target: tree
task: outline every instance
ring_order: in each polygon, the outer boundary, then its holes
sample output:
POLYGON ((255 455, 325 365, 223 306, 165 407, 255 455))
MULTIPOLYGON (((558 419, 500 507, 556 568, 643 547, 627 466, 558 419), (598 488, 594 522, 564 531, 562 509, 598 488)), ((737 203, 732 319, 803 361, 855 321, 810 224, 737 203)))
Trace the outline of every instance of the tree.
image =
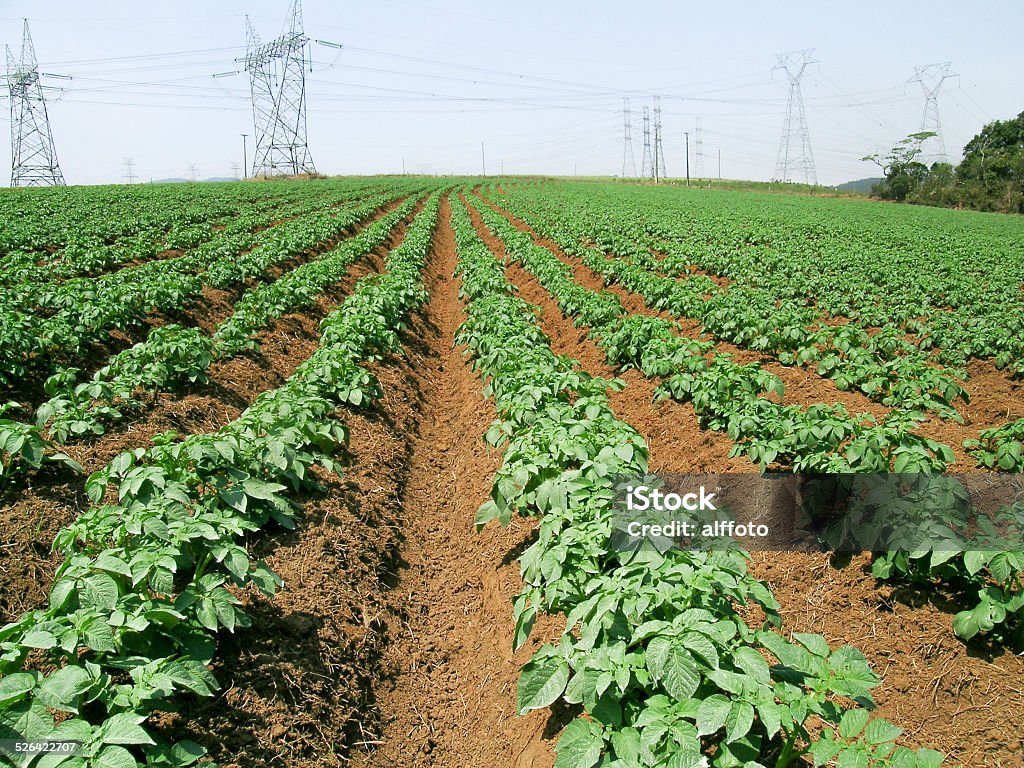
POLYGON ((935 132, 924 131, 916 133, 912 133, 895 145, 886 157, 882 158, 879 153, 865 156, 862 160, 873 162, 881 168, 884 176, 883 181, 876 185, 873 191, 884 199, 903 201, 919 187, 929 173, 928 166, 916 159, 921 155, 923 142, 937 134, 935 132))
POLYGON ((964 159, 957 169, 957 175, 966 188, 965 192, 972 206, 993 210, 1024 212, 1024 111, 1015 118, 989 123, 964 147, 964 159))

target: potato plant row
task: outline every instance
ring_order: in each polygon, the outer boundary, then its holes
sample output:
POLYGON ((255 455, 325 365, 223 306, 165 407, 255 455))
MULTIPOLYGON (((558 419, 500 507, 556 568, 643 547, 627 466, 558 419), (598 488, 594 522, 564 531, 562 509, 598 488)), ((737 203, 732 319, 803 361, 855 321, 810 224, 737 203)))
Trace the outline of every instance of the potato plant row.
MULTIPOLYGON (((866 472, 927 473, 945 470, 955 460, 949 447, 914 433, 922 417, 914 412, 895 410, 880 424, 867 414, 851 417, 841 405, 785 406, 763 397, 767 393, 782 394, 782 383, 755 363, 743 366, 733 363, 729 355, 714 353, 712 345, 685 338, 676 324, 647 316, 624 316, 615 296, 592 292, 575 283, 571 268, 489 207, 479 208, 488 226, 504 242, 508 253, 537 278, 567 316, 588 327, 612 364, 639 369, 646 376, 663 380, 655 395, 692 403, 703 427, 723 431, 734 441, 733 455, 744 454, 764 467, 773 463, 801 472, 866 472)), ((1006 552, 997 539, 978 551, 917 550, 880 553, 872 567, 877 578, 952 583, 977 598, 977 603, 955 615, 954 632, 966 641, 980 634, 1013 647, 1024 646, 1024 552, 1006 552)), ((1009 525, 1019 531, 1024 525, 1019 506, 1004 510, 1009 525)))
POLYGON ((478 526, 496 518, 506 524, 513 514, 541 517, 536 540, 520 559, 524 588, 515 602, 517 648, 526 642, 539 613, 563 614, 566 623, 558 642, 542 645, 523 669, 517 692, 520 712, 545 708, 558 701, 581 706, 584 713, 565 728, 557 744, 556 768, 740 767, 790 766, 805 758, 820 766, 837 759, 840 765, 918 767, 942 765, 942 754, 894 745, 901 731, 885 720, 869 718, 870 690, 879 683, 860 652, 849 646, 832 650, 822 636, 796 633, 790 640, 778 630, 777 604, 766 585, 749 576, 744 555, 737 551, 611 551, 613 477, 646 474, 648 450, 642 436, 612 413, 605 391, 623 383, 591 378, 573 360, 555 355, 535 316, 537 310, 516 297, 501 264, 477 236, 466 210, 457 205, 453 216, 467 317, 456 339, 467 347, 500 416, 486 436, 490 445, 505 446, 503 464, 494 482, 492 497, 478 513, 478 526), (751 627, 738 611, 755 604, 768 617, 763 626, 751 627))
POLYGON ((186 255, 176 258, 149 262, 97 278, 66 281, 54 285, 48 314, 44 316, 0 306, 0 385, 9 383, 24 373, 29 365, 52 371, 61 359, 80 354, 89 343, 102 338, 113 329, 123 330, 140 325, 152 311, 174 311, 199 294, 205 285, 222 288, 261 274, 267 269, 333 238, 402 194, 398 190, 363 201, 325 209, 324 200, 297 218, 254 234, 249 229, 212 240, 186 255))
MULTIPOLYGON (((681 273, 698 269, 727 279, 730 286, 759 288, 782 301, 796 300, 841 323, 848 319, 866 330, 900 331, 922 349, 935 350, 936 361, 959 368, 973 357, 989 359, 1020 373, 1024 364, 1024 249, 1019 218, 923 209, 915 206, 888 206, 746 193, 708 196, 677 190, 633 190, 603 186, 586 191, 587 207, 630 238, 667 254, 662 266, 681 273)), ((561 192, 561 203, 578 209, 582 188, 563 184, 560 190, 545 190, 549 194, 561 192)))
POLYGON ((292 528, 300 511, 294 495, 317 486, 310 470, 316 463, 337 472, 332 454, 346 442, 346 428, 336 416, 337 407, 379 397, 379 385, 362 364, 401 349, 398 333, 410 311, 427 300, 422 274, 436 222, 439 197, 435 194, 410 226, 403 243, 389 253, 385 273, 362 278, 349 298, 322 322, 319 348, 280 388, 263 393, 238 419, 213 432, 180 439, 169 433, 154 440, 154 447, 123 453, 89 480, 87 487, 93 506, 58 536, 57 545, 66 555, 50 593, 49 605, 0 629, 0 738, 82 740, 85 756, 41 756, 32 768, 121 768, 192 765, 204 752, 196 743, 161 743, 145 725, 148 716, 176 696, 211 696, 219 686, 206 667, 216 652, 216 633, 249 624, 229 586, 254 586, 272 595, 281 581, 264 562, 253 562, 239 542, 244 535, 273 524, 292 528))
POLYGON ((967 403, 970 397, 962 385, 964 371, 939 368, 931 357, 894 325, 871 332, 854 323, 833 326, 824 324, 820 309, 801 298, 778 293, 776 287, 731 286, 722 289, 704 274, 667 277, 659 273, 665 266, 652 255, 649 242, 637 242, 621 234, 617 227, 629 228, 629 224, 612 223, 585 209, 581 199, 570 214, 562 201, 532 197, 527 204, 517 196, 500 198, 504 206, 542 231, 567 252, 579 258, 609 283, 617 282, 640 295, 654 308, 667 310, 676 316, 698 320, 712 337, 746 348, 774 355, 784 364, 805 366, 834 380, 840 390, 854 389, 889 407, 935 412, 946 418, 963 421, 955 406, 957 399, 967 403))
POLYGON ((236 304, 232 313, 208 336, 196 327, 187 328, 174 324, 154 329, 145 340, 112 357, 108 364, 83 382, 80 370, 68 369, 50 378, 45 391, 53 396, 36 410, 36 426, 44 430, 54 442, 63 443, 72 438, 103 434, 106 426, 142 409, 152 395, 190 382, 205 381, 207 368, 215 361, 229 360, 241 352, 258 348, 257 336, 273 319, 315 304, 320 295, 343 278, 351 265, 383 244, 398 224, 409 215, 422 198, 416 195, 359 233, 343 241, 335 248, 268 283, 262 283, 246 292, 236 304))

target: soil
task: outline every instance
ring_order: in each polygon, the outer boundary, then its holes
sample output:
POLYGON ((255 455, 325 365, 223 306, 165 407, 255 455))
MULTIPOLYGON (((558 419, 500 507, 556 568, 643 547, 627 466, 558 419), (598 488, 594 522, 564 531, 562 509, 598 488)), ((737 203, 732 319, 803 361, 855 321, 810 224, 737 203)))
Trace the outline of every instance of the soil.
MULTIPOLYGON (((212 431, 237 417, 261 392, 280 386, 317 347, 320 320, 348 296, 359 277, 381 270, 388 250, 403 239, 409 217, 398 225, 384 245, 351 266, 345 278, 322 294, 316 306, 274 320, 258 336, 259 348, 224 361, 213 362, 207 372, 210 381, 178 391, 157 393, 145 413, 112 426, 107 433, 93 440, 71 443, 62 449, 85 468, 85 474, 76 477, 61 465, 46 465, 42 470, 30 473, 24 485, 10 484, 0 494, 0 625, 27 611, 44 605, 52 577, 62 558, 50 549, 57 532, 89 507, 83 487, 89 474, 103 467, 120 452, 149 445, 153 436, 172 429, 182 436, 212 431)), ((200 323, 207 333, 231 313, 231 296, 243 293, 207 290, 214 303, 206 311, 192 310, 180 314, 200 323)))
MULTIPOLYGON (((273 599, 249 590, 241 595, 253 626, 221 635, 213 670, 223 690, 210 701, 185 700, 180 711, 158 718, 163 736, 199 740, 222 766, 237 768, 260 765, 296 768, 415 766, 551 768, 558 731, 576 714, 563 708, 517 717, 514 704, 519 667, 539 644, 558 636, 559 624, 553 617, 540 620, 525 648, 512 653, 512 599, 520 589, 517 559, 532 539, 533 520, 514 520, 507 530, 493 523, 477 534, 472 522, 502 458, 481 440, 495 414, 454 336, 464 314, 454 273, 454 241, 444 201, 427 271, 430 300, 403 334, 405 352, 371 365, 385 396, 366 407, 341 409, 338 416, 350 429, 350 444, 340 456, 344 477, 318 473, 322 488, 300 499, 304 510, 295 531, 274 530, 250 537, 249 551, 268 562, 286 583, 273 599)), ((960 644, 950 628, 960 596, 880 584, 870 574, 868 557, 832 558, 825 554, 754 552, 752 574, 769 582, 780 603, 786 631, 821 632, 833 646, 849 643, 863 651, 883 681, 876 693, 880 714, 904 728, 906 743, 943 749, 953 764, 1002 768, 1020 765, 1024 746, 1018 724, 1024 703, 1024 659, 1002 649, 960 644)), ((124 447, 143 445, 152 434, 171 427, 183 432, 215 429, 295 369, 316 344, 318 319, 349 291, 357 276, 381 268, 383 253, 378 251, 308 313, 281 318, 264 336, 261 354, 237 358, 211 370, 212 382, 176 396, 161 395, 145 418, 74 451, 77 458, 95 469, 124 447)), ((54 530, 84 505, 80 487, 60 484, 44 472, 31 476, 24 503, 0 507, 0 622, 41 602, 54 565, 46 555, 54 530)), ((722 434, 699 429, 692 406, 668 401, 652 405, 654 384, 635 371, 626 371, 624 391, 609 394, 615 413, 646 437, 653 472, 754 471, 747 459, 727 457, 732 443, 722 434)), ((537 313, 556 353, 572 356, 592 376, 617 376, 585 329, 575 328, 534 278, 506 258, 506 274, 537 313)), ((786 403, 843 402, 852 410, 885 414, 880 406, 799 369, 763 361, 786 382, 786 403)), ((981 391, 973 421, 1020 413, 1019 391, 989 398, 981 391)), ((599 277, 541 240, 572 267, 581 285, 600 290, 599 277)), ((654 314, 638 297, 613 288, 628 311, 654 314)), ((476 229, 500 258, 506 252, 473 212, 476 229)), ((700 338, 701 327, 683 320, 681 332, 700 338)))
MULTIPOLYGON (((876 691, 877 713, 904 729, 908 746, 928 746, 948 753, 950 764, 1004 768, 1021 765, 1024 743, 1016 724, 1024 703, 1024 658, 1005 648, 968 647, 956 638, 951 627, 954 614, 966 607, 961 596, 944 593, 939 587, 924 592, 880 582, 870 575, 870 558, 867 554, 847 559, 803 552, 753 552, 751 570, 755 577, 767 581, 780 602, 785 631, 822 633, 833 646, 851 644, 863 652, 883 682, 876 691)), ((684 443, 659 444, 650 438, 649 427, 619 400, 615 403, 617 416, 640 428, 650 444, 652 470, 673 472, 744 471, 713 456, 679 449, 684 443)), ((508 219, 573 266, 580 284, 597 291, 602 280, 503 210, 508 219)), ((534 279, 521 270, 517 274, 526 300, 540 304, 545 322, 559 315, 557 307, 534 279)), ((787 401, 807 403, 822 402, 820 387, 802 390, 787 383, 787 401)), ((655 314, 636 296, 613 287, 627 310, 655 314)), ((693 418, 678 431, 700 433, 693 418)), ((1004 399, 1011 414, 1022 407, 1018 400, 1004 399)), ((572 326, 562 317, 562 334, 572 326)), ((631 382, 624 393, 637 394, 631 382)), ((497 251, 493 236, 487 243, 497 251)), ((868 400, 863 407, 879 408, 868 400)), ((691 323, 687 333, 699 330, 691 323)), ((576 331, 581 344, 585 336, 576 331)))
MULTIPOLYGON (((697 322, 687 318, 674 318, 668 313, 650 308, 642 297, 617 285, 605 286, 602 278, 579 260, 561 250, 558 245, 478 193, 473 200, 503 214, 517 229, 531 235, 537 243, 547 248, 573 269, 575 280, 589 290, 610 292, 618 298, 627 313, 657 317, 678 322, 683 335, 706 342, 713 342, 718 353, 728 353, 739 364, 757 363, 783 381, 785 393, 781 402, 794 405, 825 404, 842 404, 850 414, 868 414, 880 422, 888 416, 892 409, 871 400, 860 392, 838 389, 832 380, 803 367, 783 365, 772 355, 747 349, 716 339, 697 322)), ((916 431, 920 435, 949 446, 956 456, 953 471, 966 471, 975 467, 976 461, 965 451, 964 440, 976 439, 980 430, 1000 426, 1024 417, 1024 380, 1015 380, 1005 372, 996 370, 991 361, 971 360, 967 367, 968 379, 965 384, 971 402, 956 401, 956 405, 964 420, 963 424, 934 415, 929 415, 916 431)))
POLYGON ((223 639, 214 671, 228 688, 219 698, 164 721, 168 734, 200 740, 223 765, 358 766, 550 766, 554 760, 547 742, 559 727, 558 717, 539 712, 524 718, 515 717, 515 687, 519 667, 551 630, 540 621, 532 642, 515 655, 511 651, 511 600, 520 587, 515 557, 530 540, 531 525, 519 520, 506 530, 494 525, 479 534, 472 529, 476 509, 487 497, 501 454, 486 451, 481 438, 495 415, 480 393, 482 386, 452 338, 464 315, 451 277, 455 262, 454 243, 444 203, 427 279, 431 300, 403 336, 407 355, 371 366, 384 387, 385 397, 364 410, 344 409, 342 418, 352 431, 344 480, 326 481, 323 494, 305 500, 305 516, 297 531, 262 538, 256 549, 285 580, 285 588, 272 599, 246 594, 247 609, 254 617, 253 627, 223 639))

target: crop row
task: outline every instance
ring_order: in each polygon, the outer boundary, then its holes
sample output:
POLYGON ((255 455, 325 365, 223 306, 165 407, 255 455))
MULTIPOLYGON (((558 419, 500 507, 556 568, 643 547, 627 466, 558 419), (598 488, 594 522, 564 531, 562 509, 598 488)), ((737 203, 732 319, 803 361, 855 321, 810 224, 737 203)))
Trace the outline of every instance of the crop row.
POLYGON ((784 394, 783 382, 756 363, 737 365, 728 353, 716 353, 712 344, 682 337, 676 324, 655 317, 627 316, 614 294, 592 292, 575 282, 570 266, 485 205, 479 210, 490 229, 504 242, 510 256, 524 265, 554 297, 561 310, 578 324, 588 326, 614 365, 638 368, 646 376, 662 379, 657 395, 692 402, 703 427, 727 433, 735 444, 733 455, 744 454, 763 467, 774 464, 792 467, 795 471, 824 472, 885 471, 910 472, 942 469, 953 460, 952 450, 945 446, 912 433, 923 417, 913 412, 895 411, 881 424, 868 414, 850 415, 842 405, 783 405, 765 396, 784 394))
POLYGON ((399 194, 393 192, 360 203, 324 211, 318 210, 256 234, 248 231, 217 238, 185 256, 147 263, 98 278, 66 281, 55 287, 54 314, 46 318, 16 310, 0 311, 0 385, 23 374, 29 362, 53 370, 59 358, 80 353, 87 344, 102 337, 114 329, 122 330, 141 324, 151 312, 176 310, 200 293, 204 285, 226 288, 335 237, 347 228, 368 217, 399 194))
POLYGON ((171 433, 154 440, 154 447, 122 453, 86 484, 94 506, 58 535, 57 546, 67 554, 50 593, 49 606, 0 629, 0 738, 73 739, 84 743, 85 757, 41 758, 36 768, 129 768, 141 764, 153 766, 188 766, 204 754, 194 743, 163 744, 143 727, 147 717, 176 695, 210 696, 219 686, 206 667, 216 652, 216 632, 249 625, 230 586, 253 585, 271 595, 281 582, 264 562, 253 562, 239 542, 243 536, 273 523, 294 528, 299 509, 292 494, 316 486, 310 470, 315 463, 337 472, 332 455, 346 441, 346 429, 333 415, 338 405, 357 404, 380 394, 374 378, 360 363, 400 349, 399 332, 408 313, 427 299, 421 277, 439 208, 436 194, 411 225, 402 244, 389 253, 385 274, 364 277, 341 307, 323 320, 319 348, 279 389, 264 393, 236 420, 211 434, 193 435, 179 442, 171 433), (44 674, 26 667, 31 653, 35 666, 53 670, 44 674))
POLYGON ((646 474, 648 450, 640 434, 614 416, 604 390, 623 385, 589 377, 570 359, 554 355, 535 318, 536 310, 515 296, 496 257, 481 243, 464 208, 454 214, 463 295, 470 301, 457 341, 466 344, 500 415, 486 437, 493 446, 507 444, 490 500, 479 510, 478 526, 496 518, 506 523, 513 514, 541 516, 535 541, 520 558, 524 589, 515 602, 515 646, 524 645, 539 613, 564 614, 565 625, 558 643, 543 645, 524 667, 517 691, 520 712, 544 708, 560 700, 586 712, 567 725, 557 745, 557 768, 668 766, 730 768, 792 765, 804 755, 818 766, 837 759, 840 765, 919 767, 941 765, 943 756, 931 750, 914 751, 894 744, 901 731, 883 719, 869 719, 870 690, 879 683, 861 653, 848 646, 832 650, 820 635, 796 634, 790 641, 777 630, 777 604, 766 586, 749 576, 744 555, 737 551, 610 551, 614 477, 646 474), (751 628, 738 611, 756 604, 769 620, 762 627, 751 628))
MULTIPOLYGON (((731 286, 760 289, 781 300, 813 306, 827 317, 849 319, 866 330, 876 328, 905 332, 922 349, 933 350, 937 363, 961 367, 971 358, 989 358, 1020 373, 1024 362, 1024 298, 1018 289, 1024 280, 1024 253, 1017 219, 970 213, 964 216, 912 207, 881 207, 847 202, 741 194, 712 197, 691 195, 682 190, 640 195, 621 189, 601 187, 587 191, 587 208, 645 247, 667 252, 662 267, 682 273, 696 268, 727 278, 731 286)), ((562 204, 577 207, 581 189, 566 186, 562 204)))
POLYGON ((215 361, 225 361, 244 351, 258 348, 257 335, 272 319, 314 304, 323 291, 340 280, 352 264, 384 243, 397 225, 413 211, 420 198, 411 197, 397 208, 327 253, 288 272, 273 282, 260 284, 246 292, 236 304, 232 312, 209 337, 196 327, 187 328, 174 324, 153 329, 146 339, 114 356, 87 381, 80 381, 80 371, 67 369, 49 379, 44 387, 51 398, 36 410, 36 426, 47 431, 51 439, 61 444, 73 437, 103 434, 107 425, 141 409, 152 394, 190 382, 205 381, 207 368, 215 361))
POLYGON ((840 390, 855 388, 885 406, 936 412, 944 417, 963 421, 954 405, 956 400, 969 401, 968 393, 958 380, 964 377, 963 371, 940 369, 929 356, 892 326, 871 333, 853 322, 835 327, 823 324, 820 309, 767 288, 734 285, 724 290, 704 275, 662 276, 658 271, 662 266, 647 247, 617 232, 617 227, 629 226, 596 219, 581 208, 569 211, 553 201, 532 199, 528 207, 514 198, 503 198, 501 203, 580 259, 609 283, 616 282, 641 295, 654 308, 667 310, 676 316, 695 319, 714 337, 745 348, 776 355, 782 364, 807 366, 834 380, 840 390), (591 239, 598 245, 594 249, 583 244, 591 239))
MULTIPOLYGON (((734 442, 733 456, 743 453, 763 467, 774 462, 798 471, 842 473, 863 472, 929 473, 943 470, 954 461, 950 448, 914 433, 921 415, 896 409, 880 424, 867 414, 851 418, 842 405, 785 406, 763 397, 767 393, 782 394, 782 382, 755 364, 736 365, 728 354, 714 353, 712 345, 685 338, 676 324, 647 316, 623 316, 615 296, 591 292, 574 282, 571 268, 488 207, 480 209, 486 223, 505 244, 508 253, 536 276, 566 315, 589 327, 612 364, 639 369, 646 376, 662 379, 655 395, 692 403, 703 427, 725 432, 734 442)), ((943 547, 887 552, 876 557, 872 570, 878 578, 952 584, 977 597, 975 605, 958 613, 953 623, 956 634, 966 641, 980 634, 1012 646, 1024 643, 1024 553, 1006 551, 997 540, 974 552, 943 547)), ((1005 511, 1011 526, 1024 527, 1019 508, 1005 511)), ((961 527, 966 533, 970 522, 965 520, 961 527)))
POLYGON ((133 186, 16 190, 0 199, 0 218, 7 223, 0 235, 0 264, 7 266, 20 261, 23 254, 32 253, 39 265, 63 271, 78 263, 81 272, 104 267, 107 258, 117 259, 118 250, 133 248, 149 242, 162 242, 166 248, 181 248, 209 223, 251 210, 287 206, 337 193, 352 198, 380 191, 380 185, 359 180, 305 185, 187 185, 133 186))

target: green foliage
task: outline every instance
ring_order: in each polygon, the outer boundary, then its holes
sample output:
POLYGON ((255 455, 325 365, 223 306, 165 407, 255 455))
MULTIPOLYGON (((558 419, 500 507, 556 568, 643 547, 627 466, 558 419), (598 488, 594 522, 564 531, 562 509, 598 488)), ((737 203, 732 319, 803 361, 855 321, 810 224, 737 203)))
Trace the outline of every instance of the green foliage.
POLYGON ((154 447, 120 454, 85 483, 92 506, 57 536, 56 546, 66 554, 50 591, 49 604, 0 629, 0 738, 52 739, 75 738, 84 742, 87 756, 70 760, 67 765, 128 768, 141 765, 191 766, 205 751, 190 742, 159 744, 143 726, 150 713, 166 709, 172 696, 211 696, 220 686, 207 669, 216 649, 216 633, 250 625, 231 587, 253 586, 272 595, 282 582, 265 563, 251 559, 242 545, 245 536, 272 524, 294 528, 298 509, 290 495, 316 486, 309 470, 315 463, 334 470, 333 454, 347 441, 347 430, 333 415, 340 404, 362 402, 379 394, 376 382, 359 364, 400 348, 397 334, 409 312, 427 299, 420 279, 436 220, 439 199, 436 193, 410 227, 403 242, 388 255, 387 274, 360 279, 350 297, 323 321, 320 346, 279 389, 265 392, 237 419, 213 433, 192 435, 180 441, 173 433, 154 437, 154 447), (41 653, 46 674, 28 670, 29 654, 41 653))
MULTIPOLYGON (((493 397, 500 417, 485 439, 506 449, 489 501, 480 508, 477 525, 496 519, 506 524, 514 514, 541 516, 536 539, 520 559, 524 590, 515 600, 515 647, 524 645, 540 612, 565 614, 565 627, 557 641, 541 647, 523 668, 516 696, 521 713, 556 703, 581 704, 586 715, 568 724, 558 741, 556 765, 562 768, 590 768, 594 766, 732 766, 792 765, 824 740, 842 764, 908 765, 929 755, 894 746, 900 730, 883 720, 869 720, 870 692, 878 683, 861 654, 850 646, 832 650, 820 635, 796 635, 791 641, 777 631, 778 607, 766 585, 750 577, 742 552, 609 551, 615 475, 638 475, 647 471, 647 447, 638 433, 613 415, 604 390, 617 384, 586 377, 575 362, 552 354, 548 338, 536 327, 536 309, 515 298, 498 262, 479 239, 461 205, 453 215, 467 318, 458 335, 486 384, 485 393, 493 397), (758 605, 769 620, 764 627, 750 627, 739 613, 747 605, 758 605)), ((567 275, 517 232, 483 210, 484 221, 504 240, 508 252, 533 268, 559 301, 598 327, 619 326, 608 342, 633 366, 657 366, 657 355, 645 356, 645 346, 672 344, 673 330, 649 319, 632 319, 626 331, 619 317, 606 314, 602 300, 566 283, 567 275)), ((754 390, 774 385, 754 369, 740 373, 754 390)), ((680 343, 676 365, 684 365, 701 347, 680 343)))

